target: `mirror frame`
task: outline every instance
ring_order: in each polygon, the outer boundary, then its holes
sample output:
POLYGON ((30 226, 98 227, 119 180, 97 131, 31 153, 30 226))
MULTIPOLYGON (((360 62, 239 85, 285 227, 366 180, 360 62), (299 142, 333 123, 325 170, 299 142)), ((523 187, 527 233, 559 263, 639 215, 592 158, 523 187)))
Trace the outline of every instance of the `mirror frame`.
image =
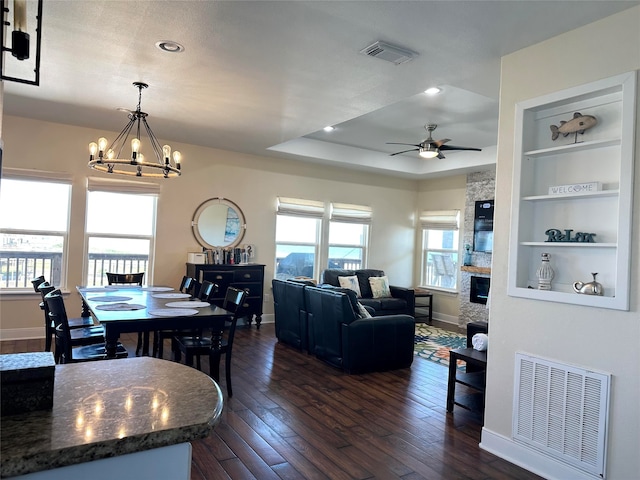
POLYGON ((194 214, 191 224, 194 236, 200 245, 206 248, 214 249, 219 248, 232 248, 237 246, 243 239, 246 228, 246 223, 244 215, 242 211, 237 204, 227 199, 220 197, 215 197, 205 201, 199 205, 194 214), (199 230, 198 224, 200 217, 205 210, 212 205, 224 205, 232 209, 237 213, 240 224, 240 228, 237 236, 234 241, 224 245, 213 245, 207 242, 202 236, 199 230))

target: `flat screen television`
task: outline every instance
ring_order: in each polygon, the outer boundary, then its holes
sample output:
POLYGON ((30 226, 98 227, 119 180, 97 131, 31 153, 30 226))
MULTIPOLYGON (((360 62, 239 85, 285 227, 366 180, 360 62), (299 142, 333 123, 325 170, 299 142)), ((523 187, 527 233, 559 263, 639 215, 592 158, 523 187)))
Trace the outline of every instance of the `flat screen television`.
POLYGON ((480 252, 491 253, 493 248, 493 226, 494 204, 494 199, 489 200, 475 201, 474 218, 474 225, 473 248, 474 252, 480 252))

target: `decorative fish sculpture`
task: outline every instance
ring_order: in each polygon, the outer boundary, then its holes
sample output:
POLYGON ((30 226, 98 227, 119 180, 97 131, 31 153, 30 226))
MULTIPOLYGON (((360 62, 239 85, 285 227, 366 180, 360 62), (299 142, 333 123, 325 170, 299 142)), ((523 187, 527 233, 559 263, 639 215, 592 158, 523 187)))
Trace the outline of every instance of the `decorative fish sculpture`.
POLYGON ((597 120, 594 116, 588 115, 583 115, 577 111, 571 120, 567 121, 561 121, 560 126, 552 125, 550 127, 552 134, 552 140, 556 140, 561 133, 565 137, 572 133, 576 133, 576 138, 578 133, 582 134, 587 130, 593 127, 597 124, 597 120))

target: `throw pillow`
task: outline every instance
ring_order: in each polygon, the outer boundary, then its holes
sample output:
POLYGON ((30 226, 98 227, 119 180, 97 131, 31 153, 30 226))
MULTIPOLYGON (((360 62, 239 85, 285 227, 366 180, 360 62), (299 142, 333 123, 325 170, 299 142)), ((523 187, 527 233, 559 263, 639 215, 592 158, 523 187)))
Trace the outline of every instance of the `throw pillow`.
POLYGON ((360 318, 371 318, 372 316, 366 308, 359 302, 357 304, 359 315, 360 318))
POLYGON ((388 279, 385 275, 380 277, 370 277, 369 280, 373 296, 373 298, 380 298, 391 297, 388 279))
POLYGON ((361 297, 361 293, 358 281, 357 276, 339 276, 338 279, 341 287, 349 289, 355 292, 357 297, 361 297))

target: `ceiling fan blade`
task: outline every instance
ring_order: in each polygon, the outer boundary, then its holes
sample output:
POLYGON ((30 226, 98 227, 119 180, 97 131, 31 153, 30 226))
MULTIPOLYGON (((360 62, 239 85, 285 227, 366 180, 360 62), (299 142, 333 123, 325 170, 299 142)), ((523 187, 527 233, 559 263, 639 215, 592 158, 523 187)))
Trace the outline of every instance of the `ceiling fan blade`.
POLYGON ((482 151, 481 149, 477 148, 448 145, 444 145, 440 147, 439 148, 439 149, 444 150, 461 150, 478 151, 482 151))
POLYGON ((432 142, 435 146, 439 148, 446 143, 452 140, 448 139, 442 139, 437 141, 432 142))
POLYGON ((386 142, 386 144, 401 145, 406 145, 411 146, 420 147, 420 144, 414 144, 404 143, 390 142, 386 142))
POLYGON ((411 149, 403 151, 397 152, 390 154, 390 156, 398 155, 404 153, 412 151, 417 151, 420 149, 418 148, 413 148, 415 149, 411 149))
POLYGON ((437 157, 438 159, 442 159, 446 158, 442 152, 440 150, 437 157))

